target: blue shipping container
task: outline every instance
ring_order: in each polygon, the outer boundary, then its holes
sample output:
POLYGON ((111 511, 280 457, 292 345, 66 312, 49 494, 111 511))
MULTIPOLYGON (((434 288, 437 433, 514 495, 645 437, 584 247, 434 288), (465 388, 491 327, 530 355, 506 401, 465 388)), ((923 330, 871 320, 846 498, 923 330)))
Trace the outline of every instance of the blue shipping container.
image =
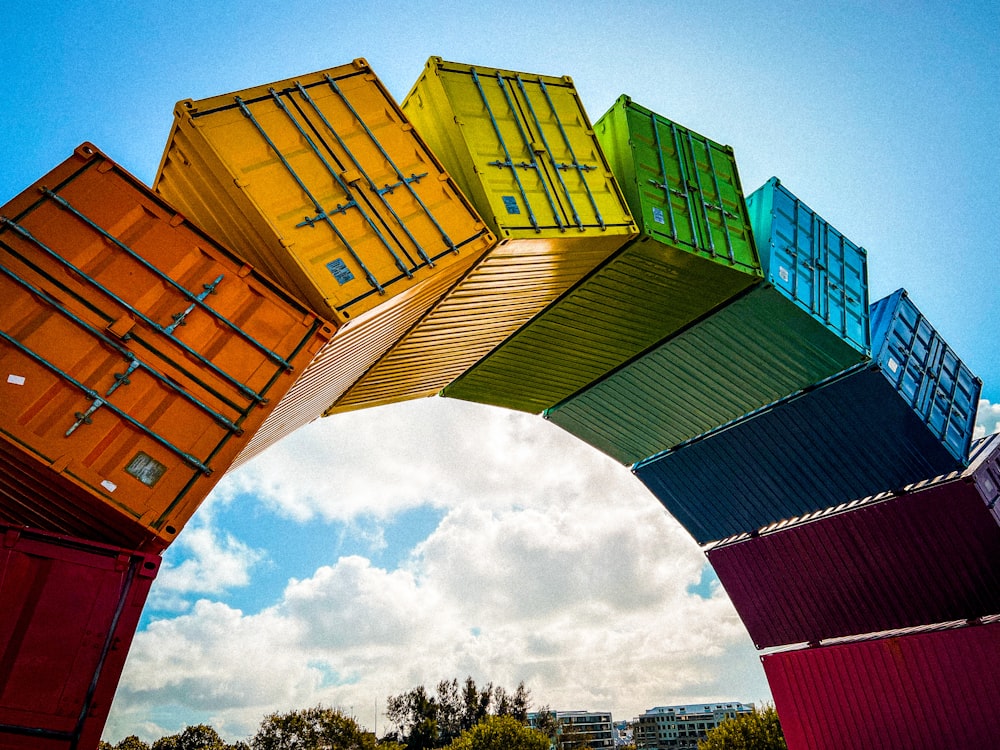
POLYGON ((633 472, 701 544, 756 530, 768 525, 966 467, 981 385, 910 300, 903 289, 871 305, 871 323, 874 363, 853 368, 822 384, 753 413, 730 424, 635 464, 633 472))

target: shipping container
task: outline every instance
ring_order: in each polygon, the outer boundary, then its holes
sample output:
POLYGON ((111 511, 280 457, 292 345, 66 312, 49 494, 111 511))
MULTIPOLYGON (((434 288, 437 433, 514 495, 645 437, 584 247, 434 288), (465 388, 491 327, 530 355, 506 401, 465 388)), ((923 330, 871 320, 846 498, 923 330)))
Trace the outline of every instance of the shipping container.
POLYGON ((358 58, 350 64, 200 100, 183 100, 176 105, 173 124, 153 188, 195 222, 266 272, 337 326, 457 264, 466 269, 492 244, 494 238, 364 59, 358 58))
POLYGON ((159 556, 4 524, 0 526, 0 655, 0 749, 5 750, 81 750, 97 748, 147 594, 159 568, 159 556))
POLYGON ((934 622, 976 618, 1000 612, 1000 481, 1000 434, 995 434, 974 444, 968 469, 906 487, 902 492, 880 494, 773 527, 752 538, 745 535, 708 549, 707 556, 758 649, 908 627, 934 622))
POLYGON ((159 549, 170 543, 295 379, 333 334, 333 328, 299 301, 181 217, 175 210, 92 145, 83 143, 67 160, 0 209, 0 444, 5 470, 0 473, 0 520, 138 549, 159 549))
POLYGON ((767 525, 944 474, 967 466, 981 384, 919 311, 903 289, 873 304, 871 314, 874 362, 858 366, 814 388, 802 392, 684 444, 635 464, 632 471, 701 544, 756 531, 767 525))
POLYGON ((546 418, 626 465, 669 449, 870 359, 871 340, 868 313, 867 254, 795 196, 774 177, 746 199, 766 281, 694 323, 670 339, 624 364, 587 388, 546 410, 546 418))
POLYGON ((571 79, 475 67, 432 58, 403 103, 403 110, 498 237, 498 244, 408 331, 395 347, 363 374, 346 393, 328 403, 327 414, 435 394, 619 249, 637 232, 619 187, 601 150, 571 79))
POLYGON ((789 750, 843 750, 850 747, 871 750, 960 750, 995 747, 1000 736, 1000 713, 996 709, 996 698, 1000 691, 1000 618, 993 617, 978 624, 917 631, 896 635, 763 655, 762 661, 789 750))
POLYGON ((622 96, 595 125, 595 132, 641 231, 639 236, 441 392, 446 396, 538 413, 564 399, 759 282, 762 275, 733 150, 677 124, 622 96))

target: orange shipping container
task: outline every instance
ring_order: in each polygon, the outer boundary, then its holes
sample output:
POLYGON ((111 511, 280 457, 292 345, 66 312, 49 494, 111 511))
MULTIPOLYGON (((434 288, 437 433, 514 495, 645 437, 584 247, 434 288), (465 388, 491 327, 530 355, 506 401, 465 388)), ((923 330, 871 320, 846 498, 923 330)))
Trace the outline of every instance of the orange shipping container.
POLYGON ((178 215, 170 206, 90 144, 82 144, 73 156, 0 209, 0 450, 4 455, 0 481, 1 520, 137 549, 159 550, 168 545, 291 385, 333 333, 331 326, 277 285, 178 215))

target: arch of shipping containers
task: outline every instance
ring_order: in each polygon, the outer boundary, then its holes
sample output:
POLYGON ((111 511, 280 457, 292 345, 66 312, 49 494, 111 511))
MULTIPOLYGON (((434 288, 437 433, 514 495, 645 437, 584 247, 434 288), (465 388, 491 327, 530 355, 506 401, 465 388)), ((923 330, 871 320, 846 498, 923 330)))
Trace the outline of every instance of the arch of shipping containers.
POLYGON ((995 436, 970 445, 980 383, 902 290, 869 306, 866 252, 775 178, 745 197, 732 150, 623 96, 593 125, 570 78, 449 62, 433 56, 400 106, 364 60, 205 99, 180 101, 153 187, 143 185, 90 143, 0 209, 0 748, 95 749, 161 552, 171 543, 221 476, 316 417, 438 393, 537 413, 626 465, 702 545, 758 648, 792 750, 845 747, 863 739, 866 748, 981 746, 1000 732, 986 696, 998 693, 1000 442, 995 436))

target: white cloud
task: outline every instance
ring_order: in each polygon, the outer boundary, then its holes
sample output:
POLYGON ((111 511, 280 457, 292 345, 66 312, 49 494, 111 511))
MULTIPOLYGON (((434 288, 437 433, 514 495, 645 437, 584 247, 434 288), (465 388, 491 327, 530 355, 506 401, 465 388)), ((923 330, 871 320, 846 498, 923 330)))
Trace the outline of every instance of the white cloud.
POLYGON ((157 706, 175 706, 174 727, 165 719, 147 729, 149 739, 183 728, 184 716, 197 716, 233 739, 252 733, 265 713, 324 703, 349 708, 370 728, 375 723, 375 704, 417 685, 467 675, 513 688, 523 679, 538 705, 608 710, 627 719, 654 705, 719 698, 759 700, 769 695, 758 659, 727 597, 717 588, 707 600, 687 590, 701 580, 706 558, 691 539, 628 471, 537 418, 436 399, 432 404, 369 414, 379 428, 355 433, 346 457, 330 446, 327 471, 311 489, 305 467, 315 460, 307 448, 333 433, 325 424, 281 455, 288 484, 281 488, 264 481, 274 464, 251 463, 238 482, 295 517, 334 517, 346 511, 389 514, 411 503, 433 502, 447 510, 441 522, 399 569, 385 570, 358 556, 342 557, 287 585, 281 599, 250 616, 219 602, 201 601, 187 614, 156 622, 137 635, 106 735, 113 739, 138 729, 157 706), (343 505, 327 493, 339 485, 350 489, 343 505))
POLYGON ((229 588, 247 586, 250 582, 251 569, 265 558, 266 552, 251 548, 228 533, 222 532, 213 527, 208 509, 203 507, 196 518, 183 532, 165 555, 163 564, 150 594, 148 607, 163 610, 183 610, 188 608, 190 594, 221 594, 229 588))
POLYGON ((977 417, 974 432, 974 438, 980 438, 996 432, 1000 432, 1000 404, 992 403, 985 399, 980 399, 978 406, 977 417))

